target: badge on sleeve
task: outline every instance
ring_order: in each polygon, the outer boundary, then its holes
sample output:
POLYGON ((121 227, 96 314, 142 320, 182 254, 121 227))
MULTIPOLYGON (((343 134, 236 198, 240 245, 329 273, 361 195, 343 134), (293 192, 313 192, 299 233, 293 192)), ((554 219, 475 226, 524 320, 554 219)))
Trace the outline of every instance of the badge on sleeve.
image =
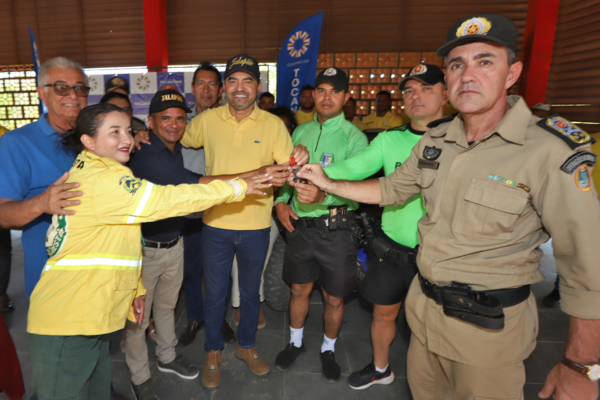
POLYGON ((552 133, 560 138, 568 144, 571 149, 575 149, 589 142, 593 143, 595 142, 588 133, 557 114, 554 114, 549 117, 536 122, 538 126, 552 133))
POLYGON ((119 181, 119 185, 123 187, 126 191, 134 195, 137 191, 142 185, 142 181, 140 179, 130 176, 126 175, 126 176, 121 177, 119 181))
POLYGON ((589 172, 586 165, 581 165, 576 171, 574 177, 577 188, 584 191, 589 191, 591 186, 591 181, 590 177, 589 172))
POLYGON ((426 145, 423 151, 423 156, 426 160, 433 161, 438 159, 441 154, 442 150, 443 149, 439 149, 434 146, 431 147, 426 145))
POLYGON ((569 174, 573 174, 578 168, 584 165, 593 166, 595 165, 597 157, 598 156, 590 152, 582 151, 583 152, 578 152, 572 155, 562 164, 560 168, 565 172, 569 174))

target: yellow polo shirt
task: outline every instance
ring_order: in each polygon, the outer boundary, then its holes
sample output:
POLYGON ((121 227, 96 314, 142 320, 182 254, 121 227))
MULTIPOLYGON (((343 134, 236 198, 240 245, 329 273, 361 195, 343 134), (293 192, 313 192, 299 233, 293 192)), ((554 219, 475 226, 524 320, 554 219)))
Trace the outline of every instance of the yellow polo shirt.
POLYGON ((300 107, 295 113, 298 125, 300 125, 304 123, 309 122, 313 120, 316 113, 316 108, 315 108, 310 112, 304 112, 300 107))
POLYGON ((362 131, 363 131, 368 128, 367 124, 357 118, 355 118, 352 122, 356 127, 362 131))
POLYGON ((362 121, 367 125, 368 129, 388 129, 400 126, 410 122, 410 119, 404 114, 400 115, 389 111, 382 117, 378 117, 376 113, 373 113, 363 118, 362 121))
POLYGON ((0 125, 0 137, 4 135, 5 133, 9 131, 8 129, 3 126, 0 125))
MULTIPOLYGON (((230 113, 229 104, 205 111, 191 120, 180 143, 185 147, 196 148, 204 147, 205 157, 205 170, 207 176, 238 174, 276 163, 281 164, 288 162, 294 147, 290 135, 280 118, 260 109, 254 105, 254 109, 251 115, 240 122, 230 113)), ((203 220, 207 225, 221 229, 238 230, 253 230, 271 227, 271 211, 273 204, 273 192, 270 188, 266 190, 267 196, 249 195, 242 201, 235 204, 222 204, 204 211, 203 220)))

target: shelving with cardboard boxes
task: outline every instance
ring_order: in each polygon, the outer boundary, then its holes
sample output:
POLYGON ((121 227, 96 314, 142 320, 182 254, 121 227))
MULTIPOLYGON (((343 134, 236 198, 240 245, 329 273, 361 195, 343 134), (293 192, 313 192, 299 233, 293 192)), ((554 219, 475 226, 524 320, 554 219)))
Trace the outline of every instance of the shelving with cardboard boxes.
POLYGON ((420 63, 434 64, 444 68, 444 59, 431 52, 415 52, 389 53, 352 53, 320 54, 318 59, 317 74, 325 68, 333 66, 342 69, 348 74, 350 81, 349 89, 352 97, 357 101, 357 116, 361 118, 375 111, 375 98, 377 93, 382 90, 390 92, 392 96, 392 112, 403 113, 403 106, 402 95, 398 90, 398 84, 414 66, 420 63))

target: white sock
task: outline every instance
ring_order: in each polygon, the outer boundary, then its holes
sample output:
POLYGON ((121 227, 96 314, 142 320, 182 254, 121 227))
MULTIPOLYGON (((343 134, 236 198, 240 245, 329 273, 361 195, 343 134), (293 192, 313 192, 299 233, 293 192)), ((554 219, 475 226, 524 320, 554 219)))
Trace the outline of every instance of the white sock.
POLYGON ((293 343, 295 347, 299 348, 302 347, 303 339, 303 327, 298 329, 292 328, 290 325, 290 343, 293 343))
POLYGON ((331 339, 324 335, 324 340, 321 349, 321 353, 322 353, 326 351, 330 351, 335 352, 335 345, 337 338, 331 339))
POLYGON ((381 369, 376 366, 375 367, 376 371, 380 373, 384 373, 388 367, 389 364, 387 365, 382 369, 381 369))

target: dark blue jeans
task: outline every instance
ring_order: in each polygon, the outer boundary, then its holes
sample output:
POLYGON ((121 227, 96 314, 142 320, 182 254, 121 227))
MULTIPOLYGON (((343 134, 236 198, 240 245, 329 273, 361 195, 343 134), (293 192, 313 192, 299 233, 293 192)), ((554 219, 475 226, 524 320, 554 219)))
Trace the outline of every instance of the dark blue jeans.
POLYGON ((227 293, 227 287, 230 280, 233 257, 237 253, 240 296, 241 300, 240 305, 241 319, 237 331, 238 343, 245 349, 253 348, 255 344, 255 333, 257 328, 260 308, 260 300, 259 291, 262 271, 269 243, 270 228, 255 230, 227 230, 204 225, 202 235, 203 260, 206 289, 204 308, 205 317, 206 351, 219 350, 224 348, 224 343, 220 331, 222 323, 222 312, 227 293))
MULTIPOLYGON (((202 230, 203 224, 202 219, 194 219, 186 218, 183 231, 184 249, 184 273, 183 284, 188 321, 193 321, 200 322, 204 321, 204 306, 202 282, 203 276, 202 241, 202 230)), ((232 280, 230 276, 227 296, 225 302, 223 319, 226 318, 231 295, 232 285, 232 280)))

